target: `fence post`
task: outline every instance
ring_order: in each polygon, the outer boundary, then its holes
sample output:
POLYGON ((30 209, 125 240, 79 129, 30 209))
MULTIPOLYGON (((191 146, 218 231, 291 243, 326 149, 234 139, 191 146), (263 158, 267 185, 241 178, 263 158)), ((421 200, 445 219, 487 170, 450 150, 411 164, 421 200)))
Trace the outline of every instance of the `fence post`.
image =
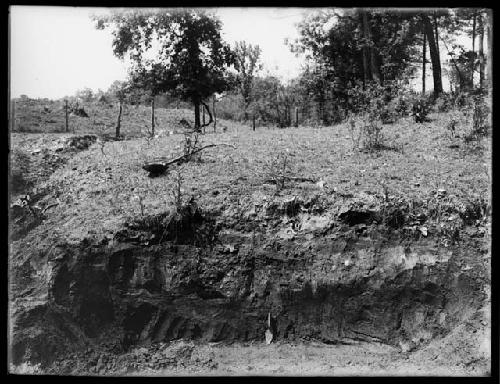
POLYGON ((155 133, 155 97, 153 94, 151 104, 151 137, 154 137, 155 133))
POLYGON ((69 132, 69 128, 68 115, 68 101, 69 100, 65 99, 65 131, 68 132, 69 132))
POLYGON ((215 107, 216 99, 215 95, 214 93, 213 100, 213 115, 214 123, 213 121, 214 127, 214 134, 216 131, 216 105, 215 107))
POLYGON ((298 107, 295 107, 295 127, 298 127, 298 116, 299 114, 298 107))
POLYGON ((252 115, 252 121, 253 131, 255 131, 255 115, 252 115))

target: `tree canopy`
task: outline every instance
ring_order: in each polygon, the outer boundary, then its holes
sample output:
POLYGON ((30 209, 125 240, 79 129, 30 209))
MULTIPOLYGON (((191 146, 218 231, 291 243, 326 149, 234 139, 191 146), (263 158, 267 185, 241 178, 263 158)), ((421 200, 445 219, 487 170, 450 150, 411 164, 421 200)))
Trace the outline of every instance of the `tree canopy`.
POLYGON ((192 102, 195 107, 195 126, 200 128, 199 109, 200 104, 204 104, 204 100, 214 93, 224 91, 228 85, 226 68, 234 64, 234 55, 229 46, 221 38, 221 21, 214 16, 202 10, 163 10, 149 11, 136 10, 121 12, 115 12, 111 15, 96 17, 97 29, 111 28, 113 35, 113 53, 120 58, 128 58, 132 64, 130 70, 133 79, 146 86, 154 93, 168 91, 173 96, 192 102))

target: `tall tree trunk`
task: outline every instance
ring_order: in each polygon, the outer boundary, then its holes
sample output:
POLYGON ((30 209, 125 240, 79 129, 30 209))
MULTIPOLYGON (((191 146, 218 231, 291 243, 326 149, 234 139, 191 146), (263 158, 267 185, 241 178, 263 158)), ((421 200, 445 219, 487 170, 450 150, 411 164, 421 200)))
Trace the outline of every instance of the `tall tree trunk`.
POLYGON ((380 72, 379 63, 374 43, 370 25, 367 13, 365 13, 367 18, 365 26, 366 26, 367 37, 370 42, 371 46, 369 47, 370 57, 370 66, 372 78, 378 83, 381 83, 381 79, 380 72))
POLYGON ((121 125, 122 107, 122 102, 120 99, 119 104, 119 112, 118 114, 116 128, 115 133, 115 137, 118 138, 120 137, 121 125))
POLYGON ((437 43, 438 35, 435 35, 435 30, 432 25, 429 18, 426 14, 422 14, 422 19, 423 21, 429 47, 433 73, 434 93, 434 97, 436 98, 443 92, 441 72, 441 66, 438 47, 437 43))
POLYGON ((426 88, 426 38, 425 29, 423 32, 423 51, 422 70, 422 94, 425 94, 426 88))
POLYGON ((484 27, 483 14, 478 14, 479 18, 478 20, 480 32, 479 30, 479 53, 478 51, 479 57, 479 87, 482 91, 482 88, 483 90, 485 65, 484 58, 484 27))
POLYGON ((492 10, 488 10, 487 13, 487 42, 488 46, 487 61, 487 70, 488 90, 490 95, 491 95, 493 83, 492 72, 492 55, 493 51, 492 42, 492 10))
POLYGON ((155 134, 155 97, 153 96, 151 104, 151 128, 152 128, 151 132, 151 136, 154 136, 155 134))
POLYGON ((436 48, 438 55, 439 58, 440 56, 439 37, 438 26, 438 20, 436 14, 434 12, 433 19, 434 32, 436 44, 436 48))
POLYGON ((372 79, 369 64, 370 60, 369 55, 369 50, 366 42, 368 38, 367 35, 367 17, 365 11, 361 11, 359 16, 360 20, 362 34, 365 41, 362 48, 363 73, 364 87, 366 83, 372 79))
POLYGON ((477 15, 475 11, 473 15, 472 37, 472 57, 470 65, 471 65, 470 72, 470 88, 473 89, 474 87, 474 77, 475 57, 475 50, 476 30, 476 21, 477 15))

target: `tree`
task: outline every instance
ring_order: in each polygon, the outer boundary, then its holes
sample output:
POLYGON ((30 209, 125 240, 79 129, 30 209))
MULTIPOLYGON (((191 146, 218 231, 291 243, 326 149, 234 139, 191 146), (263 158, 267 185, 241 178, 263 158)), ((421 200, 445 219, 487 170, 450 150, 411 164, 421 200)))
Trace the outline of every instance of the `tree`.
POLYGON ((426 38, 425 29, 423 29, 423 38, 422 57, 422 94, 425 94, 426 88, 426 38))
POLYGON ((168 91, 174 96, 193 103, 195 112, 195 129, 201 130, 199 106, 203 105, 208 111, 211 124, 212 118, 209 108, 205 100, 215 92, 223 92, 227 87, 226 68, 234 63, 234 55, 227 44, 221 38, 221 22, 216 17, 201 10, 176 10, 115 12, 110 16, 96 16, 97 29, 113 28, 113 51, 116 56, 123 59, 127 55, 134 65, 131 72, 150 74, 155 72, 154 81, 162 91, 168 91), (146 59, 146 52, 155 57, 146 59), (158 49, 152 49, 154 41, 158 49))
POLYGON ((480 14, 478 15, 479 37, 479 46, 478 50, 479 60, 479 87, 482 91, 484 83, 485 68, 484 45, 484 36, 485 32, 484 19, 484 15, 480 14))
POLYGON ((360 10, 360 17, 361 21, 363 36, 363 41, 362 45, 363 53, 363 63, 365 83, 368 80, 373 80, 380 84, 381 79, 380 76, 380 66, 374 46, 374 43, 370 24, 368 20, 368 12, 364 10, 360 10))
POLYGON ((449 35, 457 32, 468 35, 472 41, 472 50, 460 44, 452 44, 451 52, 448 48, 446 43, 444 44, 451 58, 451 62, 453 66, 452 74, 454 79, 459 85, 462 90, 469 91, 474 89, 474 76, 475 72, 479 71, 479 88, 482 89, 484 80, 485 61, 484 54, 484 34, 485 32, 484 21, 487 14, 487 10, 480 8, 461 8, 456 10, 450 15, 446 17, 441 17, 441 28, 449 35), (476 41, 479 37, 479 43, 478 50, 476 53, 476 41))
POLYGON ((312 64, 310 68, 303 72, 302 78, 306 91, 311 94, 309 98, 315 105, 319 119, 325 124, 339 121, 343 115, 342 109, 348 108, 352 104, 349 100, 348 90, 360 81, 365 88, 371 86, 370 81, 380 85, 390 84, 414 70, 413 63, 419 58, 422 28, 420 20, 413 12, 391 12, 383 10, 365 9, 344 9, 340 11, 321 11, 307 16, 298 26, 299 38, 289 45, 293 52, 304 55, 312 64))
POLYGON ((235 68, 238 72, 237 78, 241 94, 242 94, 244 102, 244 110, 245 120, 248 120, 248 109, 252 100, 252 90, 254 78, 257 72, 262 69, 262 64, 260 61, 260 57, 261 51, 259 45, 253 46, 243 41, 236 43, 234 50, 235 56, 235 68))
POLYGON ((315 63, 324 67, 329 82, 338 77, 340 82, 339 87, 346 88, 349 83, 355 83, 358 79, 365 82, 373 80, 381 83, 399 78, 408 67, 417 53, 416 42, 421 28, 415 19, 413 14, 400 12, 396 13, 380 10, 353 9, 340 12, 331 11, 327 12, 319 12, 307 17, 298 25, 299 37, 295 42, 289 45, 293 52, 304 54, 315 63))
POLYGON ((437 35, 436 30, 431 23, 429 17, 426 13, 422 13, 421 16, 422 21, 427 39, 429 47, 433 74, 434 90, 434 97, 436 98, 443 92, 442 81, 441 68, 441 64, 438 47, 438 40, 439 36, 437 35))
POLYGON ((93 93, 92 89, 86 87, 82 89, 77 91, 75 96, 85 102, 90 102, 92 101, 94 96, 93 93))

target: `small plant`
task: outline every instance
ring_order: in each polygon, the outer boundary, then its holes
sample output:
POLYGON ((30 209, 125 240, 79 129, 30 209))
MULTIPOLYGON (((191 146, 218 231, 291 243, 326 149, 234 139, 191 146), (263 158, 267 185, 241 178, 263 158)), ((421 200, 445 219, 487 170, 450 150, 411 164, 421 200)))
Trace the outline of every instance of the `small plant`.
POLYGON ((443 93, 435 100, 434 104, 435 108, 436 111, 441 113, 450 111, 454 107, 454 103, 453 99, 450 94, 444 93, 443 93))
POLYGON ((402 94, 395 97, 392 102, 393 104, 395 113, 400 117, 404 117, 409 116, 411 112, 412 106, 410 99, 407 95, 403 94, 402 94))
POLYGON ((427 121, 427 115, 429 114, 430 110, 429 104, 425 97, 418 97, 417 99, 413 101, 412 108, 412 115, 414 119, 415 122, 420 123, 427 121))
POLYGON ((144 196, 140 193, 136 193, 133 197, 133 199, 138 201, 140 208, 141 213, 141 217, 144 217, 145 206, 144 203, 144 196))
POLYGON ((358 150, 360 147, 369 152, 382 149, 387 148, 384 144, 385 139, 382 133, 382 127, 377 120, 370 118, 370 115, 366 113, 360 116, 352 117, 348 121, 349 127, 349 133, 353 148, 353 150, 358 150))
POLYGON ((474 102, 473 110, 472 125, 472 131, 479 135, 483 135, 487 134, 487 120, 489 116, 489 109, 482 99, 478 98, 474 102))
POLYGON ((174 172, 174 184, 170 192, 174 202, 175 208, 178 213, 181 209, 183 205, 183 194, 184 190, 183 190, 182 186, 184 179, 182 174, 182 170, 178 168, 174 172))
POLYGON ((271 160, 267 162, 266 166, 268 175, 271 180, 276 184, 277 193, 285 188, 285 183, 291 176, 292 171, 291 166, 291 161, 290 157, 293 156, 288 149, 284 151, 279 152, 271 158, 271 160))
POLYGON ((359 117, 357 116, 351 116, 349 119, 348 124, 349 134, 351 141, 353 150, 358 150, 359 148, 362 132, 361 128, 358 128, 359 124, 359 117))
POLYGON ((362 132, 363 148, 371 152, 371 151, 378 150, 383 148, 383 142, 382 127, 378 125, 376 121, 370 121, 362 126, 362 132))
MULTIPOLYGON (((201 147, 201 141, 199 137, 199 132, 195 131, 189 131, 184 133, 183 152, 184 156, 185 156, 187 161, 191 160, 193 156, 195 151, 198 151, 201 147)), ((197 153, 198 161, 201 155, 197 153)))
POLYGON ((481 97, 474 98, 470 107, 464 110, 466 132, 463 136, 464 141, 467 143, 478 141, 482 137, 487 135, 488 131, 490 111, 488 107, 484 101, 481 97))
POLYGON ((457 128, 460 120, 459 120, 456 116, 452 115, 446 125, 446 128, 449 133, 451 137, 457 137, 457 128))

